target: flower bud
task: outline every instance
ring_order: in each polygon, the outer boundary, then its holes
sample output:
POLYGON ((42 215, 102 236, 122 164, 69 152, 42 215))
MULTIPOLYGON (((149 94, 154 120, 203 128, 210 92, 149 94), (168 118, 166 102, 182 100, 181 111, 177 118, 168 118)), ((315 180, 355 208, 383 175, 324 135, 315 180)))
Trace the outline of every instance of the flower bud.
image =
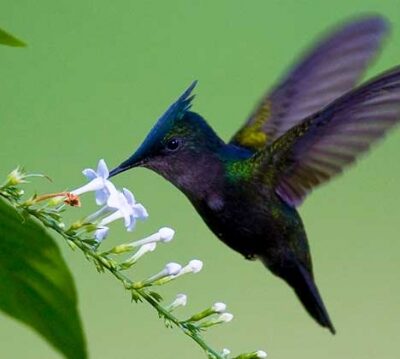
POLYGON ((178 274, 182 268, 182 266, 181 265, 177 263, 171 262, 166 265, 164 270, 167 276, 174 275, 178 274))
POLYGON ((259 350, 254 354, 256 354, 256 358, 262 359, 267 358, 267 353, 261 350, 259 350))
POLYGON ((168 227, 162 227, 158 232, 158 233, 160 237, 160 241, 165 243, 169 242, 173 239, 175 232, 174 230, 168 227))
POLYGON ((203 266, 203 262, 200 260, 193 259, 195 260, 191 260, 188 265, 191 270, 192 273, 196 273, 200 272, 203 266))
POLYGON ((226 323, 230 322, 233 318, 233 314, 229 313, 222 313, 216 318, 200 323, 200 327, 204 329, 212 326, 224 323, 226 323))
POLYGON ((267 358, 267 353, 261 350, 259 350, 254 352, 242 354, 237 357, 237 359, 262 359, 267 358))
POLYGON ((231 351, 229 349, 225 348, 224 348, 221 353, 221 356, 224 358, 226 358, 230 355, 231 351))
MULTIPOLYGON (((220 302, 216 302, 210 307, 198 313, 193 315, 187 320, 185 321, 190 322, 192 322, 199 321, 214 314, 219 314, 225 311, 226 309, 226 304, 220 302)), ((215 321, 216 319, 212 320, 215 321)))
MULTIPOLYGON (((166 265, 163 270, 156 274, 150 277, 144 281, 134 283, 134 287, 137 288, 141 288, 145 286, 156 285, 164 284, 165 283, 164 279, 172 277, 178 273, 179 273, 182 268, 181 264, 176 263, 172 262, 166 265)), ((147 245, 152 245, 150 244, 156 245, 156 243, 150 243, 147 245)))
POLYGON ((126 269, 130 267, 136 263, 142 256, 149 252, 153 252, 156 248, 156 243, 152 242, 154 243, 149 243, 142 245, 136 253, 135 253, 129 258, 124 262, 120 265, 122 269, 126 269))
POLYGON ((166 243, 172 240, 175 232, 171 228, 163 227, 157 232, 151 235, 140 240, 124 244, 118 245, 107 252, 107 253, 118 254, 129 252, 138 247, 149 243, 158 242, 162 242, 166 243))
POLYGON ((219 302, 217 302, 213 304, 212 309, 214 312, 215 313, 222 313, 226 310, 226 306, 227 307, 225 303, 219 302))
POLYGON ((229 313, 222 313, 217 319, 217 321, 222 322, 220 323, 224 322, 226 323, 231 321, 233 318, 234 317, 233 314, 229 313))
POLYGON ((179 294, 175 297, 177 298, 167 307, 167 310, 171 312, 172 311, 181 306, 186 306, 187 302, 187 296, 184 294, 179 294))

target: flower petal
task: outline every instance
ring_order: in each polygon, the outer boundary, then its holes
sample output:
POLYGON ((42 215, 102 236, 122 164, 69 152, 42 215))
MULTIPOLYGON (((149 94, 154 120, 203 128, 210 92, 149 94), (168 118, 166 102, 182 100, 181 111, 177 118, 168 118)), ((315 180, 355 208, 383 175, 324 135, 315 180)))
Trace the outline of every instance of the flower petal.
POLYGON ((108 191, 102 189, 95 192, 96 204, 99 205, 103 205, 107 202, 109 195, 108 191))
POLYGON ((112 208, 117 209, 119 210, 121 206, 120 194, 117 190, 116 192, 111 193, 107 201, 107 205, 112 208))
POLYGON ((113 183, 107 180, 103 180, 104 187, 96 192, 95 194, 96 200, 97 205, 102 205, 106 204, 110 196, 114 194, 118 194, 118 192, 113 183))
POLYGON ((123 193, 129 205, 133 206, 135 203, 135 199, 133 193, 129 190, 125 188, 123 188, 123 193))
POLYGON ((93 169, 89 168, 82 170, 82 174, 90 181, 96 178, 97 178, 97 174, 93 169))
POLYGON ((102 179, 107 179, 109 176, 109 171, 107 166, 104 160, 105 159, 101 159, 98 164, 97 170, 97 174, 98 176, 104 178, 102 179))
POLYGON ((132 215, 128 217, 130 218, 129 219, 125 218, 125 226, 127 230, 128 231, 132 231, 134 229, 136 222, 136 218, 132 215))
POLYGON ((145 219, 148 217, 148 213, 146 209, 142 204, 138 203, 132 207, 132 208, 134 216, 139 219, 145 219))

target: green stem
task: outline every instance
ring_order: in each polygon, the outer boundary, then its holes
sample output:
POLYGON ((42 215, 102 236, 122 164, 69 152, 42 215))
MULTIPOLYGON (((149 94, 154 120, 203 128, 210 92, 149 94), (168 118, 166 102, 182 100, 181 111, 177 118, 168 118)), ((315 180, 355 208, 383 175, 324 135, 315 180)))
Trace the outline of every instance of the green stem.
POLYGON ((67 240, 71 241, 73 243, 84 253, 98 263, 120 281, 126 289, 134 291, 141 298, 153 307, 158 313, 162 317, 167 319, 193 340, 203 349, 210 359, 224 359, 219 353, 210 347, 198 333, 196 329, 189 324, 180 320, 150 296, 146 290, 142 288, 138 289, 134 288, 134 281, 119 271, 117 267, 113 265, 112 259, 105 255, 96 251, 90 246, 82 241, 74 235, 65 232, 65 230, 57 226, 45 216, 42 215, 34 209, 27 207, 21 207, 28 213, 43 223, 45 226, 54 230, 67 240))

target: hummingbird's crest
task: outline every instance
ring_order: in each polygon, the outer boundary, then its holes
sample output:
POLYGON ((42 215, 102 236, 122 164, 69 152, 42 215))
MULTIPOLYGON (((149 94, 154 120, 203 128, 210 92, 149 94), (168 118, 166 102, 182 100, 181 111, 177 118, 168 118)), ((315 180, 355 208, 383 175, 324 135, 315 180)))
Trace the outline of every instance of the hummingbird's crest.
POLYGON ((182 94, 167 110, 158 120, 151 130, 143 143, 141 147, 149 147, 153 143, 160 141, 163 136, 172 128, 177 121, 181 120, 184 116, 190 109, 192 105, 192 102, 195 96, 191 94, 197 83, 195 80, 182 94))
POLYGON ((176 122, 182 120, 185 115, 190 109, 192 105, 192 101, 195 96, 191 94, 197 83, 195 80, 167 110, 158 120, 149 133, 139 148, 133 155, 110 172, 111 177, 128 169, 139 165, 143 162, 145 157, 153 152, 155 147, 162 143, 164 138, 169 131, 174 128, 176 122))
POLYGON ((183 93, 176 102, 174 102, 160 118, 154 127, 154 129, 159 128, 169 127, 174 121, 182 119, 182 118, 187 111, 189 111, 192 105, 192 102, 195 96, 191 94, 193 90, 197 84, 197 81, 194 81, 183 93))

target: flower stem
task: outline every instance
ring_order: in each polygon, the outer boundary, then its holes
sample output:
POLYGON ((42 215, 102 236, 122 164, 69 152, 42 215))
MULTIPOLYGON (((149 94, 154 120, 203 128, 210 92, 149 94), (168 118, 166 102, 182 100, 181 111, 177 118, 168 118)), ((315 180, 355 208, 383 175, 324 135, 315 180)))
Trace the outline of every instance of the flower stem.
POLYGON ((89 245, 79 239, 76 235, 67 233, 65 230, 57 226, 45 216, 41 215, 38 211, 31 207, 21 207, 31 215, 41 221, 45 226, 54 230, 67 240, 71 242, 87 256, 93 259, 100 267, 105 269, 113 275, 118 280, 122 283, 125 289, 132 291, 149 304, 157 311, 159 315, 172 323, 193 340, 202 348, 210 359, 225 359, 222 355, 210 347, 199 334, 197 327, 193 325, 180 320, 155 300, 145 288, 135 288, 132 280, 120 271, 109 256, 98 252, 89 245))

